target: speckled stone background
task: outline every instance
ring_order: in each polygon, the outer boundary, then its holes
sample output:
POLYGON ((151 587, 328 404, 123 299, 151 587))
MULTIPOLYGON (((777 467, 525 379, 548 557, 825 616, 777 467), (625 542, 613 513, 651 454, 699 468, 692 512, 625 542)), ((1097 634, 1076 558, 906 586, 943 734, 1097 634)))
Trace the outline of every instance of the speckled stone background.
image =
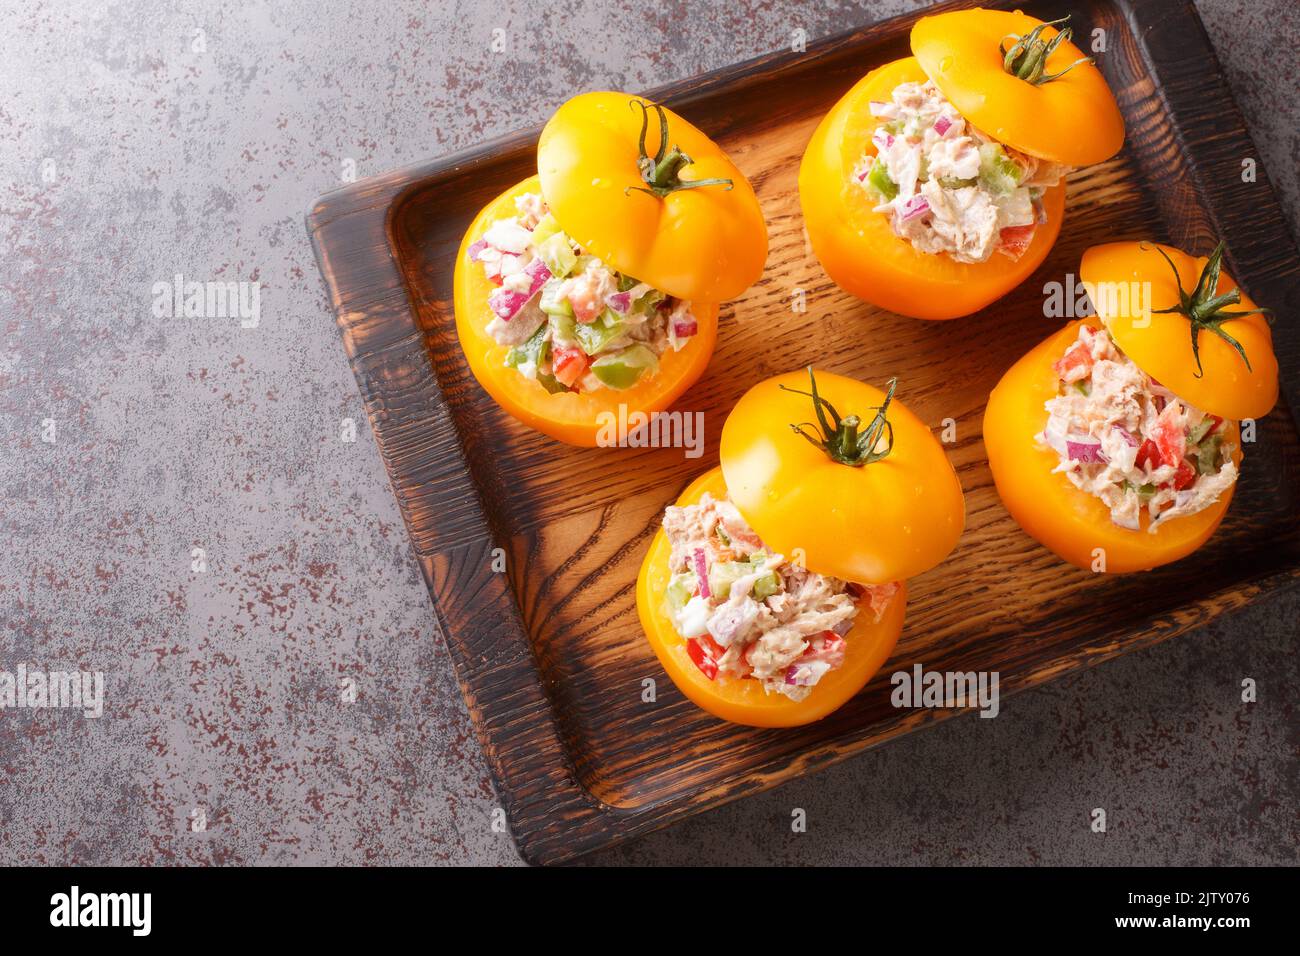
MULTIPOLYGON (((361 177, 540 122, 569 93, 599 87, 641 89, 785 46, 797 26, 815 38, 912 8, 911 2, 542 3, 85 1, 5 3, 0 21, 0 666, 104 671, 107 707, 99 721, 64 711, 0 711, 0 863, 515 863, 511 838, 491 828, 495 800, 341 347, 302 224, 309 202, 354 170, 361 177), (191 279, 261 282, 260 323, 154 316, 152 285, 180 273, 191 279), (356 703, 339 701, 343 677, 357 682, 356 703), (340 441, 342 419, 358 421, 357 441, 340 441), (491 52, 496 29, 510 52, 491 52)), ((827 771, 592 858, 605 863, 1296 863, 1298 835, 1296 596, 1005 702, 999 720, 956 719, 827 771), (1259 703, 1240 703, 1242 678, 1258 680, 1259 703), (1089 831, 1091 808, 1107 808, 1108 833, 1089 831), (808 833, 790 833, 794 807, 808 812, 808 833)), ((1300 12, 1293 0, 1203 0, 1198 4, 1295 230, 1300 213, 1300 12)))

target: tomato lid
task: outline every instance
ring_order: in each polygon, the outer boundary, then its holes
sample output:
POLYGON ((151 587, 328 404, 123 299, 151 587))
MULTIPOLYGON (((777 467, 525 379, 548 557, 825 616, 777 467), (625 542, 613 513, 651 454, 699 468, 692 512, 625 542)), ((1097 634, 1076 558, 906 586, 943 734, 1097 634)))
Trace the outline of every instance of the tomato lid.
POLYGON ((1210 257, 1194 257, 1172 247, 1146 242, 1122 242, 1095 246, 1084 252, 1079 275, 1101 320, 1117 346, 1145 372, 1182 399, 1207 412, 1231 420, 1262 417, 1272 409, 1278 397, 1278 365, 1267 320, 1254 303, 1219 266, 1223 251, 1222 243, 1210 257))
POLYGON ((866 584, 881 584, 908 579, 938 564, 952 551, 964 527, 964 497, 955 471, 928 427, 893 396, 895 381, 886 392, 845 376, 809 370, 783 374, 755 385, 742 397, 724 423, 720 447, 720 463, 731 500, 767 546, 815 572, 866 584))
POLYGON ((1102 74, 1069 39, 1069 27, 1058 21, 1067 37, 1059 39, 1056 27, 1018 12, 971 9, 921 17, 911 31, 911 47, 922 68, 953 106, 972 124, 987 135, 1028 155, 1072 166, 1092 165, 1116 154, 1124 140, 1123 118, 1102 74), (1008 71, 1008 64, 1020 71, 1020 76, 1008 71))
POLYGON ((538 166, 543 196, 560 225, 579 245, 620 271, 678 298, 716 302, 736 297, 760 277, 768 254, 766 223, 750 183, 716 143, 679 115, 646 99, 615 92, 592 92, 573 97, 560 107, 545 126, 538 145, 538 166))

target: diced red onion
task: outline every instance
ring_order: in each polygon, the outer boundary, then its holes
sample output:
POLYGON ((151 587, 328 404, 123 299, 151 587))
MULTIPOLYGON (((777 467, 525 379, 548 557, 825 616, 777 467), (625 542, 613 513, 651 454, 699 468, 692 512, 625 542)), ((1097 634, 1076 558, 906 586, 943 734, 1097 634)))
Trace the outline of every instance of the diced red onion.
POLYGON ((1127 444, 1132 447, 1138 447, 1140 443, 1137 438, 1130 433, 1125 426, 1117 423, 1114 427, 1121 435, 1127 444))
POLYGON ((1089 463, 1104 463, 1105 459, 1102 454, 1100 443, 1092 440, 1079 441, 1066 438, 1067 457, 1071 460, 1089 463))
POLYGON ((841 637, 845 636, 852 628, 853 624, 853 619, 849 618, 840 622, 833 627, 832 630, 835 634, 841 637))
POLYGON ((673 334, 677 339, 687 338, 697 334, 698 328, 698 323, 694 318, 686 317, 674 318, 672 327, 673 334))
POLYGON ((873 135, 872 140, 878 151, 882 151, 892 146, 894 141, 894 136, 882 128, 878 128, 873 135))
POLYGON ((620 314, 626 314, 629 310, 631 306, 631 290, 612 294, 607 297, 606 302, 613 311, 620 314))
POLYGON ((514 318, 551 277, 551 272, 542 259, 538 258, 531 261, 523 272, 531 278, 527 292, 514 291, 499 287, 489 297, 489 306, 496 315, 504 321, 508 321, 514 318))
POLYGON ((467 251, 467 256, 470 261, 476 261, 483 249, 487 248, 489 244, 483 238, 471 244, 467 251))
POLYGON ((799 686, 811 686, 816 684, 824 674, 831 669, 831 665, 824 661, 815 660, 792 663, 787 669, 784 682, 788 685, 799 686), (802 676, 798 676, 801 671, 808 671, 802 676))
POLYGON ((924 196, 918 195, 914 195, 904 203, 900 210, 902 221, 909 221, 930 212, 930 205, 924 196))
POLYGON ((953 125, 950 120, 943 116, 941 116, 934 122, 933 127, 935 131, 939 136, 943 136, 949 128, 953 125))
POLYGON ((1196 491, 1189 489, 1185 489, 1175 492, 1175 507, 1184 507, 1189 504, 1196 496, 1196 491))
POLYGON ((701 597, 708 598, 712 597, 708 582, 707 571, 707 564, 704 550, 700 548, 696 548, 693 552, 693 560, 694 568, 699 584, 699 591, 701 597))

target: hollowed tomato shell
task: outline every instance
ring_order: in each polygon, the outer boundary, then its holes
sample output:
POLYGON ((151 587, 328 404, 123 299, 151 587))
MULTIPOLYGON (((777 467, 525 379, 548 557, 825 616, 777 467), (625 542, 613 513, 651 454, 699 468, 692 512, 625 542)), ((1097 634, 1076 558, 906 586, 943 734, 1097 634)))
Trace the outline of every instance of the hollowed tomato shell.
MULTIPOLYGON (((1006 373, 990 395, 983 422, 983 433, 989 463, 1001 501, 1023 530, 1066 561, 1087 571, 1098 565, 1098 548, 1104 552, 1104 570, 1108 573, 1122 573, 1150 569, 1180 559, 1200 547, 1216 530, 1229 506, 1235 485, 1209 507, 1193 515, 1171 519, 1150 533, 1148 516, 1143 511, 1140 530, 1123 529, 1111 521, 1109 509, 1096 497, 1075 487, 1064 474, 1052 473, 1060 459, 1054 450, 1034 440, 1048 421, 1044 404, 1058 394, 1059 377, 1053 366, 1077 337, 1080 323, 1099 330, 1102 323, 1093 318, 1072 322, 1027 353, 1006 373)), ((1224 439, 1234 444, 1233 460, 1241 466, 1240 435, 1234 422, 1224 421, 1224 439)))
POLYGON ((658 372, 624 391, 602 388, 591 392, 550 394, 537 382, 504 365, 510 347, 497 344, 485 331, 493 315, 487 301, 495 287, 486 277, 483 266, 469 260, 467 251, 494 220, 516 215, 515 198, 528 192, 541 193, 539 178, 534 176, 505 191, 479 212, 462 241, 454 271, 454 308, 459 342, 474 377, 501 407, 521 422, 556 439, 579 446, 596 446, 602 429, 602 412, 618 417, 620 404, 625 405, 629 414, 638 411, 648 414, 665 410, 699 378, 709 362, 716 342, 718 305, 692 301, 699 331, 680 351, 667 350, 660 358, 658 372))
POLYGON ((893 88, 906 81, 924 82, 926 76, 915 56, 882 65, 858 82, 827 114, 817 128, 803 156, 799 176, 800 200, 812 249, 830 277, 847 292, 892 312, 923 319, 944 320, 972 314, 997 300, 1024 281, 1043 262, 1059 234, 1065 210, 1065 184, 1049 188, 1042 198, 1048 221, 1039 226, 1023 255, 1015 261, 997 252, 983 263, 958 263, 946 254, 924 254, 894 233, 885 215, 872 211, 877 202, 870 192, 853 180, 853 174, 864 154, 875 155, 872 134, 886 120, 870 115, 870 101, 889 100, 893 88))
MULTIPOLYGON (((636 592, 638 614, 649 643, 674 684, 689 699, 709 713, 724 720, 757 727, 792 727, 817 721, 838 709, 861 689, 888 659, 902 630, 906 609, 906 587, 903 581, 878 622, 865 598, 851 630, 845 637, 847 647, 844 665, 825 674, 805 700, 795 702, 778 693, 767 694, 756 679, 707 678, 689 657, 684 639, 677 633, 667 613, 664 600, 669 580, 670 545, 661 527, 656 533, 639 573, 636 592)), ((719 499, 728 493, 721 470, 715 467, 692 482, 675 502, 681 507, 696 503, 706 491, 719 499)))

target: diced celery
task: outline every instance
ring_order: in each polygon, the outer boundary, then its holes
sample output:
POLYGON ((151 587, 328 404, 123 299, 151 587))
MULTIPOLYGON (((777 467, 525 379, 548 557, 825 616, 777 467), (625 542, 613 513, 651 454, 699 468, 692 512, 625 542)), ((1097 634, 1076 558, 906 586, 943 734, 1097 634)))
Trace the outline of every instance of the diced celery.
POLYGON ((1009 157, 1001 145, 994 143, 984 143, 979 150, 981 161, 979 179, 990 192, 1003 195, 1009 193, 1018 187, 1023 174, 1023 169, 1009 157))
POLYGON ((539 245, 561 231, 560 227, 553 214, 548 212, 538 223, 534 228, 532 237, 534 244, 539 245))
POLYGON ((752 593, 755 599, 760 601, 780 591, 780 583, 774 571, 767 571, 754 582, 752 593))
POLYGON ((637 344, 609 355, 600 356, 591 364, 591 371, 602 384, 614 389, 627 389, 634 385, 644 372, 657 370, 658 361, 655 355, 647 346, 637 344))
POLYGON ((547 281, 543 286, 539 303, 542 311, 549 315, 570 318, 574 318, 574 311, 568 299, 560 295, 561 280, 553 279, 547 281))
POLYGON ((753 569, 747 562, 730 561, 728 562, 714 562, 709 569, 708 576, 710 591, 721 600, 725 600, 729 597, 732 584, 742 576, 752 573, 753 569))
POLYGON ((1085 396, 1090 395, 1090 389, 1088 383, 1084 381, 1077 381, 1072 384, 1076 391, 1085 396))
POLYGON ((544 373, 539 371, 537 375, 537 380, 550 394, 556 394, 569 391, 570 389, 551 374, 544 373))
POLYGON ((571 346, 579 344, 576 333, 576 320, 570 315, 551 313, 552 342, 558 346, 571 346))
POLYGON ((1187 441, 1188 445, 1198 445, 1214 425, 1215 423, 1214 419, 1206 417, 1189 431, 1187 441))
POLYGON ((624 333, 624 326, 617 314, 608 308, 592 323, 580 323, 576 325, 576 337, 580 345, 588 355, 596 355, 624 333))
POLYGON ((877 156, 866 179, 867 184, 886 201, 892 201, 898 194, 898 186, 890 177, 883 163, 877 156))
POLYGON ((639 284, 639 280, 633 277, 625 275, 620 275, 618 281, 618 291, 622 292, 630 290, 639 284))
POLYGON ((632 311, 638 314, 649 314, 662 302, 665 297, 664 293, 658 290, 650 289, 644 293, 632 303, 632 311))
POLYGON ((680 612, 692 595, 695 578, 695 574, 687 572, 675 575, 671 578, 666 591, 667 603, 674 613, 680 612))
POLYGON ((1220 435, 1216 434, 1208 436, 1197 448, 1197 469, 1200 474, 1210 474, 1217 471, 1222 439, 1220 435))
POLYGON ((598 260, 597 257, 589 254, 582 254, 577 256, 577 260, 570 274, 575 275, 585 272, 588 267, 598 260))
POLYGON ((543 323, 531 337, 521 344, 510 349, 505 357, 505 364, 513 369, 530 368, 535 372, 545 361, 549 356, 549 343, 545 338, 547 326, 543 323))
POLYGON ((547 266, 555 278, 562 278, 567 277, 576 264, 578 256, 573 251, 567 236, 563 233, 557 232, 537 246, 537 254, 547 266))

